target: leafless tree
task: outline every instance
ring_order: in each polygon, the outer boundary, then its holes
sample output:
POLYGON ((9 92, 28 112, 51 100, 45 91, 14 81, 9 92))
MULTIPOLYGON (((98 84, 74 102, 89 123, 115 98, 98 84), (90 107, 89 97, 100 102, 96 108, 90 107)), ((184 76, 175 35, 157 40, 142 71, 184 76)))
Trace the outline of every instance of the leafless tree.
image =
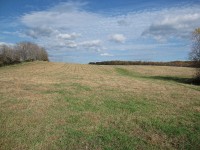
POLYGON ((23 61, 36 61, 34 60, 48 61, 48 55, 45 49, 41 47, 36 44, 29 42, 22 42, 17 44, 17 48, 19 52, 21 57, 20 60, 23 61))
POLYGON ((6 45, 0 45, 0 66, 5 65, 13 64, 25 61, 33 61, 37 60, 44 61, 49 61, 48 58, 48 54, 45 49, 41 47, 36 44, 29 42, 21 42, 16 45, 11 47, 6 45))
POLYGON ((197 28, 193 33, 193 40, 192 49, 189 55, 191 60, 194 62, 194 65, 197 69, 196 73, 195 80, 196 83, 200 83, 200 28, 197 28))
POLYGON ((20 63, 19 62, 19 56, 16 50, 13 49, 13 48, 6 45, 2 45, 0 48, 0 57, 1 65, 8 64, 20 63))

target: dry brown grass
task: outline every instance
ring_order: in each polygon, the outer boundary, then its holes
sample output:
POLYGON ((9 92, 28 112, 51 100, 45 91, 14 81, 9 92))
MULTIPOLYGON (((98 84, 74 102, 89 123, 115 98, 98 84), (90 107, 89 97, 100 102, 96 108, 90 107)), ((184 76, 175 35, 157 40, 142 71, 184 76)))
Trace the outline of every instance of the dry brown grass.
POLYGON ((182 149, 190 149, 200 148, 198 142, 200 135, 200 131, 198 125, 200 125, 200 87, 182 82, 182 78, 191 78, 195 70, 190 68, 150 66, 100 66, 73 64, 37 62, 19 64, 0 68, 0 120, 1 124, 0 129, 0 149, 103 149, 109 148, 114 149, 182 149))

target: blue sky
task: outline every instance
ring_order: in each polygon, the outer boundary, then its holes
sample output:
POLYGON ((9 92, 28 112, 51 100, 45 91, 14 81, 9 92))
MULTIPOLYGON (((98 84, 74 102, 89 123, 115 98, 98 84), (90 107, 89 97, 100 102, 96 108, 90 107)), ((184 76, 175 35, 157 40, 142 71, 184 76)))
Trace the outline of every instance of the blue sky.
POLYGON ((188 60, 188 54, 191 48, 191 34, 194 29, 200 26, 200 0, 81 0, 77 1, 57 0, 4 0, 0 0, 0 44, 12 45, 21 41, 31 41, 40 45, 46 48, 49 54, 51 61, 82 63, 87 63, 93 61, 118 60, 126 60, 159 61, 188 60))

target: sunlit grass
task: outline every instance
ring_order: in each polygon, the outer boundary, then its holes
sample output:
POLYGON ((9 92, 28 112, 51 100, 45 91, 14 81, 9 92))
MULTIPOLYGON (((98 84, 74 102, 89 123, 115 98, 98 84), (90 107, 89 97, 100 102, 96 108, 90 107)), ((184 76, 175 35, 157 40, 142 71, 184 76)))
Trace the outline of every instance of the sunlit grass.
POLYGON ((193 85, 183 81, 192 77, 191 68, 180 68, 178 73, 176 67, 130 66, 98 66, 67 64, 40 62, 34 62, 0 68, 0 135, 0 149, 200 149, 200 95, 199 86, 193 85), (155 73, 151 71, 155 69, 155 73))

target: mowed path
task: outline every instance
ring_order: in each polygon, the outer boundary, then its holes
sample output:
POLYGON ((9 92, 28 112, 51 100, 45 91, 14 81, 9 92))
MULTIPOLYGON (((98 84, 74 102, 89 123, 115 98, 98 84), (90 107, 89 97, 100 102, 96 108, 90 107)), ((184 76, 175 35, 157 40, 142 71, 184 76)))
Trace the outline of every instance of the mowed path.
POLYGON ((195 85, 187 84, 187 80, 194 74, 194 69, 190 68, 155 66, 102 66, 41 62, 33 62, 16 65, 3 67, 0 68, 0 149, 103 149, 200 149, 200 87, 195 85))

